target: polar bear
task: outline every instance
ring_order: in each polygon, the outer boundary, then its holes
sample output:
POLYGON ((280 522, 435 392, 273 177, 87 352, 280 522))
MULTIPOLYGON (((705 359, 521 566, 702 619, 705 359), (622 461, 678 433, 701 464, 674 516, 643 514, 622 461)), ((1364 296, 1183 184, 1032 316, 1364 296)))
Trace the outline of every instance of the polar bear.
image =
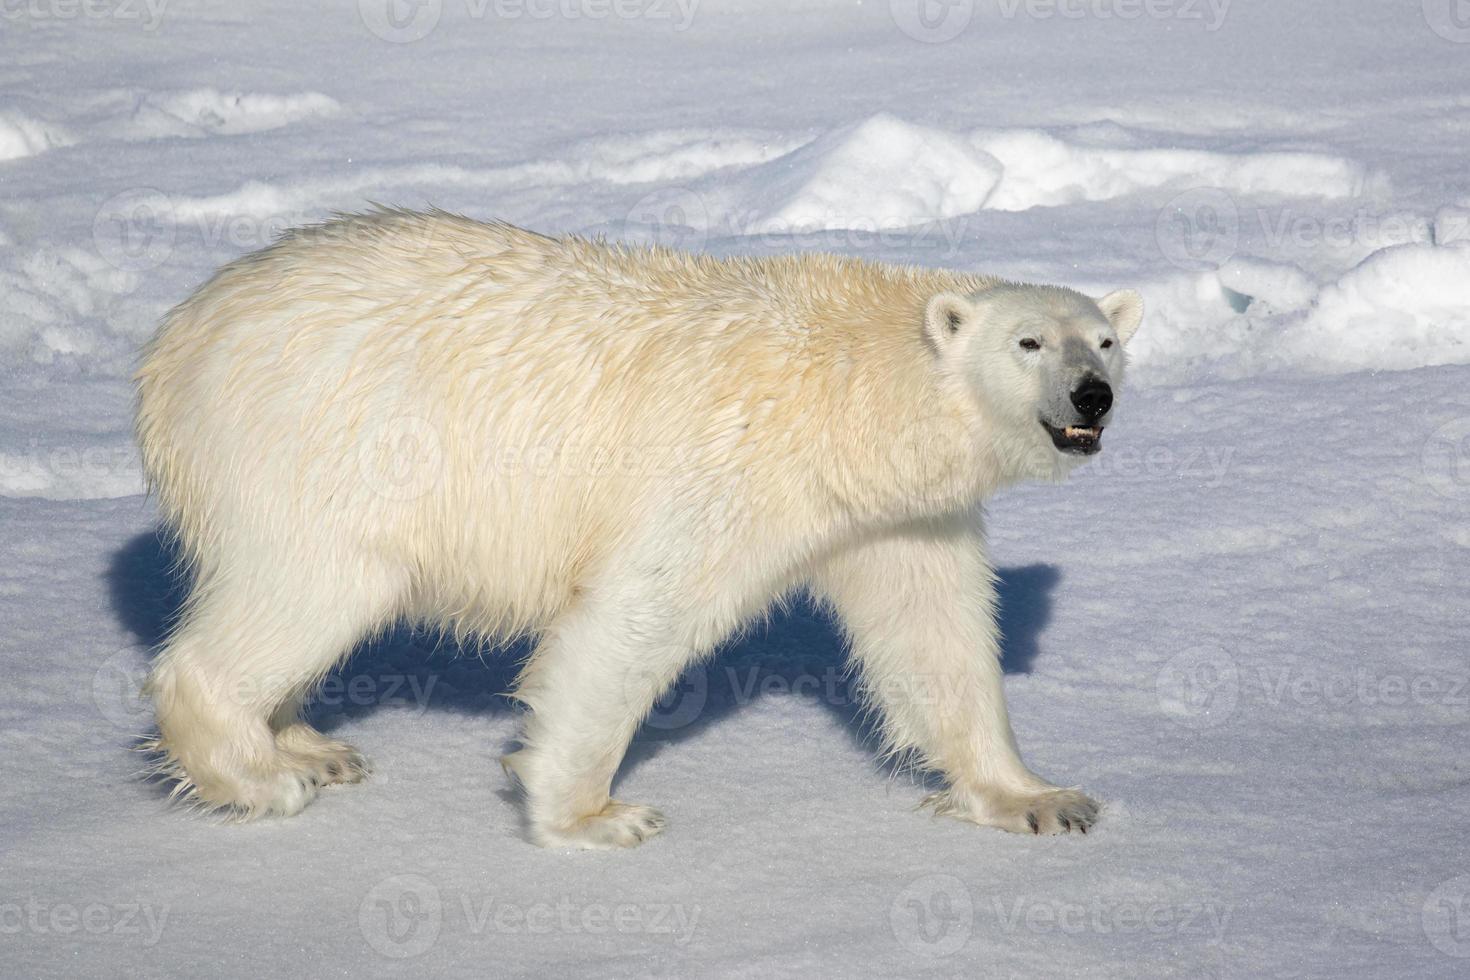
POLYGON ((938 812, 1023 834, 1086 831, 1099 812, 1091 798, 1035 776, 1020 759, 1003 698, 993 572, 986 555, 979 504, 996 489, 1022 479, 1057 480, 1099 448, 1143 306, 1129 289, 1095 300, 1069 289, 821 255, 728 259, 554 237, 439 212, 381 210, 292 231, 276 244, 231 263, 167 316, 138 370, 137 433, 150 486, 192 572, 192 592, 147 681, 158 723, 151 747, 179 797, 241 817, 298 813, 325 784, 357 781, 368 769, 357 751, 312 729, 301 710, 312 689, 361 639, 403 618, 494 639, 530 634, 538 641, 515 689, 527 712, 520 749, 501 761, 524 791, 531 838, 540 845, 603 848, 637 845, 665 827, 657 809, 610 799, 611 781, 642 718, 681 672, 782 596, 805 588, 841 619, 865 695, 879 712, 887 751, 943 775, 944 788, 925 801, 938 812))

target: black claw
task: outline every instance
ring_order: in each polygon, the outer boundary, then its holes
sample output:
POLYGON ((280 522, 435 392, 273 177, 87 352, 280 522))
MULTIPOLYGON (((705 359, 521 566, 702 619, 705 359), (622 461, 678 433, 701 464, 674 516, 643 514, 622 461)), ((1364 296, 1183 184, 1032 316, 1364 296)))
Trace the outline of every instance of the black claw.
POLYGON ((1028 811, 1026 818, 1029 826, 1034 834, 1039 834, 1039 823, 1034 813, 1028 811))
POLYGON ((1059 818, 1061 823, 1063 827, 1066 831, 1070 832, 1071 828, 1071 824, 1067 817, 1061 816, 1059 818))

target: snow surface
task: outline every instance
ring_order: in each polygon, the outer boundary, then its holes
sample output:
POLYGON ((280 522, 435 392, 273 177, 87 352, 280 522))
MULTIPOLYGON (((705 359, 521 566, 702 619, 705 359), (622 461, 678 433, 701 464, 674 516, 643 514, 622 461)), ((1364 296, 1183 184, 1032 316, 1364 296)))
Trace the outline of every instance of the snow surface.
POLYGON ((1470 524, 1470 30, 1453 1, 1088 0, 931 3, 743 0, 252 3, 30 0, 0 6, 0 654, 11 695, 0 707, 0 976, 771 975, 1463 976, 1470 968, 1470 862, 1462 826, 1470 791, 1466 584, 1470 524), (822 249, 1104 289, 1136 284, 1149 304, 1121 414, 1103 455, 1067 485, 1008 492, 990 510, 1002 575, 1008 691, 1024 753, 1040 772, 1106 800, 1105 821, 1087 838, 1023 839, 914 813, 922 786, 875 766, 830 625, 801 608, 758 630, 685 679, 640 735, 615 791, 666 810, 667 835, 628 854, 557 854, 524 843, 515 799, 495 762, 517 728, 503 693, 520 649, 482 659, 406 632, 359 652, 323 689, 316 718, 374 759, 371 782, 326 793, 298 819, 227 828, 167 810, 127 748, 149 719, 136 688, 177 597, 130 440, 128 372, 161 314, 219 265, 295 223, 373 202, 438 206, 524 225, 733 254, 822 249))

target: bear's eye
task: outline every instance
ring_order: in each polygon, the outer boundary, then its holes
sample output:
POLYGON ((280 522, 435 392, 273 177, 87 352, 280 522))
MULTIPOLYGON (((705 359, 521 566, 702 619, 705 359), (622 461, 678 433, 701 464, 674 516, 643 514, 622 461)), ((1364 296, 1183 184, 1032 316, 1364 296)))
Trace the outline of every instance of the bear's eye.
POLYGON ((1031 338, 1025 338, 1019 341, 1019 346, 1023 349, 1029 351, 1035 351, 1041 349, 1041 344, 1038 340, 1031 338))
POLYGON ((1108 349, 1112 347, 1113 343, 1112 339, 1104 339, 1100 345, 1102 349, 1108 349))

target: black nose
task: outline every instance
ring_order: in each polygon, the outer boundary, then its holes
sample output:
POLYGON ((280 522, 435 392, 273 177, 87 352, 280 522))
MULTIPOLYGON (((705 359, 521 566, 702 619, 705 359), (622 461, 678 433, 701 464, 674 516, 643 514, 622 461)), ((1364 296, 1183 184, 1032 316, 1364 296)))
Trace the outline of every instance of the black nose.
POLYGON ((1106 382, 1096 378, 1087 378, 1069 396, 1076 410, 1089 422, 1095 421, 1107 413, 1111 407, 1113 399, 1111 388, 1106 382))

